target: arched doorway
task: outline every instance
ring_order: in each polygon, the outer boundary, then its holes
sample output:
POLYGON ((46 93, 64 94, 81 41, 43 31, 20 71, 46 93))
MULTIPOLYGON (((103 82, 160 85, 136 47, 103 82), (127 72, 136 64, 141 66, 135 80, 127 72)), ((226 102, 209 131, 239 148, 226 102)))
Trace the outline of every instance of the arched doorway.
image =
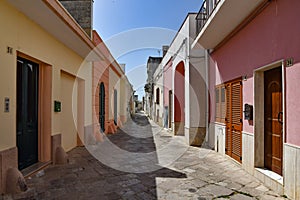
POLYGON ((184 109, 185 107, 185 73, 184 64, 182 61, 176 66, 175 70, 174 83, 174 131, 175 135, 184 135, 185 117, 184 109))
POLYGON ((99 96, 99 122, 101 131, 104 132, 105 130, 105 87, 103 82, 102 81, 100 85, 99 96))

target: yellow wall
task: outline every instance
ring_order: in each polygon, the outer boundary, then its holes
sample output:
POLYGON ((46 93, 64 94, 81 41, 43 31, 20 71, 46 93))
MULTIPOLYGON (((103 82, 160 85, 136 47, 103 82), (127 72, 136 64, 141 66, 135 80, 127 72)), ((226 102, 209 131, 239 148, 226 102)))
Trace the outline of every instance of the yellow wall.
MULTIPOLYGON (((16 61, 17 51, 21 52, 52 66, 52 104, 54 100, 62 100, 61 93, 62 92, 61 85, 61 69, 71 74, 76 75, 79 68, 83 62, 84 59, 65 46, 24 15, 16 10, 4 1, 0 1, 0 22, 1 26, 0 33, 0 67, 1 71, 0 76, 0 131, 0 151, 12 147, 16 146, 16 61), (4 97, 9 97, 11 104, 9 113, 4 113, 3 111, 4 97), (13 49, 13 55, 6 53, 7 46, 12 47, 13 49)), ((92 120, 91 111, 92 100, 91 89, 92 85, 91 78, 92 72, 91 63, 87 63, 80 72, 79 77, 85 81, 85 125, 92 124, 92 120)), ((52 108, 52 135, 59 133, 61 133, 62 129, 61 113, 54 113, 52 108)))
POLYGON ((118 104, 118 109, 117 114, 118 112, 118 118, 120 115, 120 79, 118 75, 110 68, 109 69, 109 105, 109 120, 114 119, 114 90, 115 88, 118 92, 117 94, 118 104))
POLYGON ((93 110, 92 105, 92 80, 93 73, 92 70, 92 62, 85 60, 83 61, 82 62, 80 68, 78 71, 77 77, 79 77, 84 80, 85 89, 84 94, 85 94, 84 103, 85 107, 84 114, 85 121, 84 122, 84 126, 88 126, 92 124, 92 114, 93 110))
POLYGON ((62 147, 67 151, 73 148, 77 143, 77 139, 76 137, 77 133, 76 129, 77 117, 77 95, 78 87, 77 82, 74 76, 69 75, 62 72, 61 75, 61 123, 62 143, 62 147))

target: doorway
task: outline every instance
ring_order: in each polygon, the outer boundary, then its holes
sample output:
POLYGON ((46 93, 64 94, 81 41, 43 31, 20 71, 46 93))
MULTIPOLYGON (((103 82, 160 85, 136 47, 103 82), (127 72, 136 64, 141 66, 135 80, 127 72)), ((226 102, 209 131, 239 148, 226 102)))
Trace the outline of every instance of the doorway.
POLYGON ((103 82, 102 81, 100 85, 99 100, 99 107, 100 105, 99 112, 99 120, 101 131, 104 132, 105 130, 105 87, 103 82))
POLYGON ((17 127, 16 127, 18 155, 18 168, 21 170, 29 166, 38 162, 38 107, 39 103, 38 99, 39 83, 39 65, 35 63, 25 59, 18 57, 17 60, 17 127))
POLYGON ((264 72, 264 118, 264 164, 266 168, 279 174, 282 175, 282 168, 283 146, 283 119, 282 86, 282 74, 281 67, 276 67, 278 68, 271 69, 264 72))

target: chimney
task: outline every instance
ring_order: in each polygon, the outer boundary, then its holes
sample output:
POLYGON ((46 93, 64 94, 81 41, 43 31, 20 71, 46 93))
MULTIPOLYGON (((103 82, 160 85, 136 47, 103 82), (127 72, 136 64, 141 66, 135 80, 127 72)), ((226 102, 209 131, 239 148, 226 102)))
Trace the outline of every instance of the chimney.
POLYGON ((162 47, 163 54, 163 58, 167 52, 169 48, 169 46, 165 45, 162 47))
POLYGON ((92 36, 93 24, 92 22, 93 18, 93 0, 59 0, 59 1, 71 15, 76 21, 90 37, 92 36))
POLYGON ((125 73, 125 68, 126 64, 119 64, 124 73, 125 73))

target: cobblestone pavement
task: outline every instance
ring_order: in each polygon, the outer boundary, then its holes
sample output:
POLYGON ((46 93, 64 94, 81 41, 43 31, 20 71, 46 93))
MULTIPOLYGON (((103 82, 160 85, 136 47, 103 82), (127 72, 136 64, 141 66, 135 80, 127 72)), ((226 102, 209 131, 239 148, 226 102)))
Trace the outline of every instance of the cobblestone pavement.
POLYGON ((137 114, 133 119, 114 135, 109 135, 104 142, 91 145, 86 148, 78 147, 69 152, 69 163, 61 166, 50 166, 43 171, 27 179, 29 188, 27 192, 11 196, 0 197, 4 199, 107 199, 173 199, 196 199, 200 200, 209 199, 246 199, 284 199, 269 189, 242 169, 236 162, 213 151, 204 148, 190 147, 185 144, 183 136, 172 136, 167 132, 148 120, 143 114, 137 114), (95 154, 101 150, 100 158, 95 154))

